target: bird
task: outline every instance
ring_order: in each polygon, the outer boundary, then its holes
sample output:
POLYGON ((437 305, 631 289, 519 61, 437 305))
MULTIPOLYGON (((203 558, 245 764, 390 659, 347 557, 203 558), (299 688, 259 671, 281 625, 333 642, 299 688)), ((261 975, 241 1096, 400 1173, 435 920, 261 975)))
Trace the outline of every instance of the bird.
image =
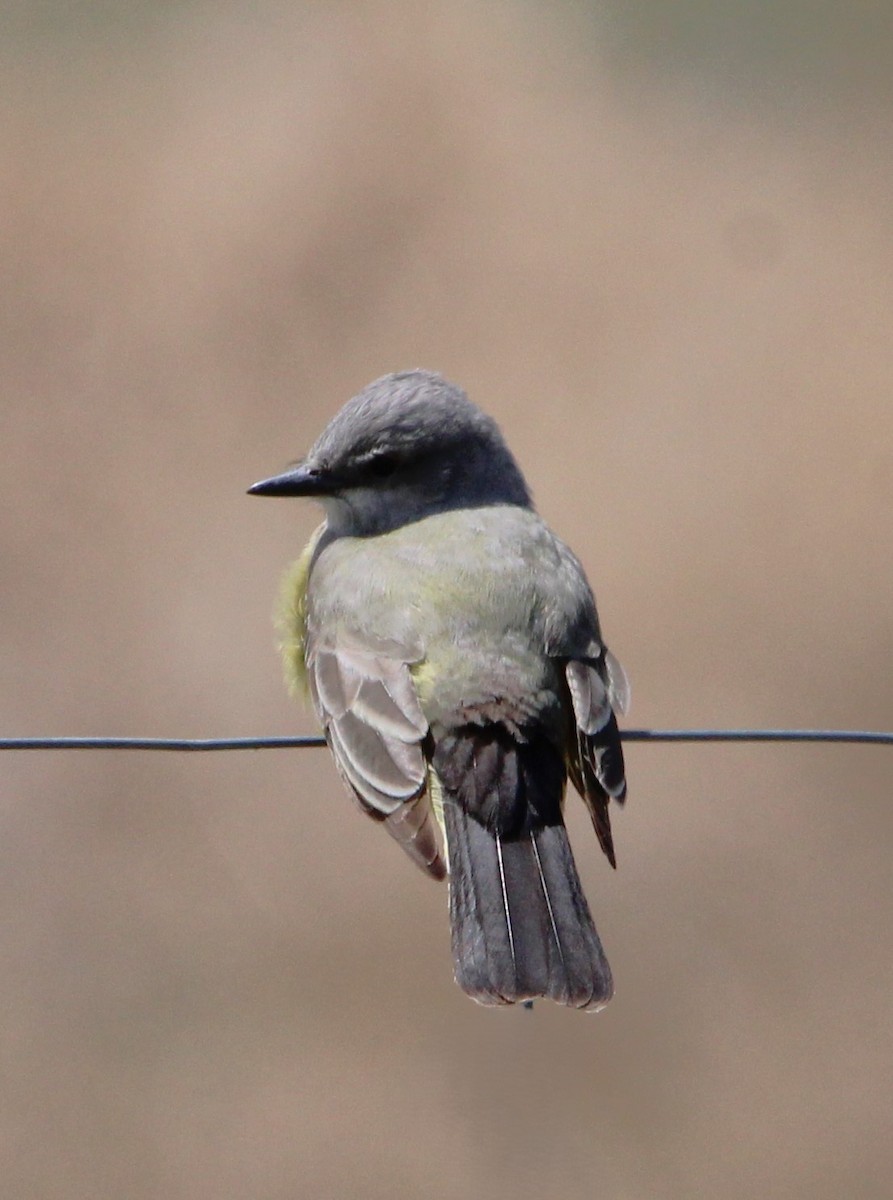
POLYGON ((324 519, 284 578, 279 616, 283 658, 291 688, 309 697, 346 788, 363 811, 380 823, 419 867, 436 880, 447 879, 454 974, 459 987, 482 1005, 529 1004, 541 996, 580 1010, 598 1011, 613 996, 613 977, 575 866, 562 811, 568 779, 583 799, 603 853, 616 866, 608 803, 625 801, 626 781, 617 716, 627 711, 628 678, 601 636, 595 600, 580 561, 536 512, 529 487, 495 420, 471 402, 461 388, 433 371, 417 369, 387 374, 369 384, 339 410, 301 461, 249 488, 250 495, 313 498, 323 506, 324 519))

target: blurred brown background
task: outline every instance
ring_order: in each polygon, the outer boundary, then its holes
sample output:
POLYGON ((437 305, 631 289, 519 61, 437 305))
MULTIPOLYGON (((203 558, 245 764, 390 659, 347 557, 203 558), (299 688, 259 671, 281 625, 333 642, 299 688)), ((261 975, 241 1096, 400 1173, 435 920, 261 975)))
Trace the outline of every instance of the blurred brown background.
MULTIPOLYGON (((424 364, 458 380, 501 421, 547 516, 577 549, 594 579, 609 640, 633 678, 633 725, 893 726, 891 545, 893 412, 893 37, 886 5, 351 3, 28 3, 0 13, 2 596, 0 733, 242 735, 313 730, 282 690, 270 614, 280 572, 319 518, 311 506, 246 499, 245 487, 299 455, 345 398, 383 371, 424 364)), ((319 751, 200 756, 93 753, 3 755, 0 800, 0 1130, 2 1194, 18 1198, 432 1198, 888 1197, 891 1185, 891 753, 880 748, 630 746, 630 803, 615 822, 621 869, 610 873, 576 804, 570 817, 578 860, 615 972, 618 996, 606 1013, 483 1011, 452 985, 444 891, 425 880, 343 794, 328 756, 319 751)))

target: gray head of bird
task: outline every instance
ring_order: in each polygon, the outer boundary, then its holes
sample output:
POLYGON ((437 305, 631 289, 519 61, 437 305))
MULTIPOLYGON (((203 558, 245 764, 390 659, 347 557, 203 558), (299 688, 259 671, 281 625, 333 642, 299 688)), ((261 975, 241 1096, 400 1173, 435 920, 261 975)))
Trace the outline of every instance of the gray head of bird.
POLYGON ((499 504, 530 506, 528 486, 495 421, 469 401, 463 390, 432 371, 415 370, 385 375, 367 386, 338 412, 303 459, 285 472, 251 486, 249 493, 257 495, 314 497, 323 503, 331 532, 358 536, 382 533, 442 511, 499 504))

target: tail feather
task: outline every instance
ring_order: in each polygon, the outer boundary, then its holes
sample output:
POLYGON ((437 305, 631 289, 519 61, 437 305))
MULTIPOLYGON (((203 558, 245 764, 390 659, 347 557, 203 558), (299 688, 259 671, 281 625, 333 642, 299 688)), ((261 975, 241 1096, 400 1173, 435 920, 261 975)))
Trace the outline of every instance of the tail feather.
POLYGON ((599 1009, 610 999, 613 989, 611 974, 581 886, 563 823, 552 823, 502 836, 486 826, 450 797, 445 797, 444 818, 449 853, 451 926, 456 979, 463 989, 483 1004, 507 1004, 542 996, 582 1009, 599 1009))

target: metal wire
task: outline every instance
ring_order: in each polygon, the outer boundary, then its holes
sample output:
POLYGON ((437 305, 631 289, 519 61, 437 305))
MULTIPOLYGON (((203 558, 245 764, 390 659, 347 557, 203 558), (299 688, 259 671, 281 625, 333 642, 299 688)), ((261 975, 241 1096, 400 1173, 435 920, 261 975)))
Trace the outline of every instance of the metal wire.
POLYGON ((621 731, 621 739, 627 741, 686 742, 779 742, 872 744, 893 745, 893 732, 836 730, 789 729, 705 729, 683 730, 654 730, 634 729, 621 731))
POLYGON ((176 738, 104 737, 32 737, 0 739, 0 750, 83 750, 87 749, 194 751, 241 750, 254 749, 303 748, 325 746, 322 736, 309 736, 284 736, 198 739, 176 738))
MULTIPOLYGON (((325 746, 322 736, 310 735, 199 739, 120 737, 38 737, 0 738, 0 750, 152 750, 175 751, 219 751, 314 748, 325 746)), ((782 742, 893 745, 893 732, 836 730, 783 729, 629 729, 621 731, 621 740, 628 742, 698 743, 714 742, 739 743, 782 742)))

